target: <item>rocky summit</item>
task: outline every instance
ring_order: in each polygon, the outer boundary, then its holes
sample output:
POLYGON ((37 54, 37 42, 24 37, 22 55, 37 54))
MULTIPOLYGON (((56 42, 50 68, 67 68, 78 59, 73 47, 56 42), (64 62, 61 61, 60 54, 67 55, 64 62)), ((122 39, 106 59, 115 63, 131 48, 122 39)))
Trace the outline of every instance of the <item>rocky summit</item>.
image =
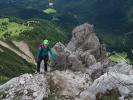
POLYGON ((126 63, 127 62, 114 63, 110 61, 107 55, 106 48, 104 44, 100 42, 94 31, 94 26, 87 23, 84 24, 76 27, 72 32, 72 38, 66 47, 65 45, 64 45, 60 42, 56 43, 52 48, 56 55, 57 55, 56 60, 56 66, 51 60, 50 69, 47 73, 45 72, 41 74, 25 74, 10 80, 6 83, 0 86, 0 99, 3 100, 115 100, 112 98, 116 98, 116 100, 133 100, 133 66, 126 63))

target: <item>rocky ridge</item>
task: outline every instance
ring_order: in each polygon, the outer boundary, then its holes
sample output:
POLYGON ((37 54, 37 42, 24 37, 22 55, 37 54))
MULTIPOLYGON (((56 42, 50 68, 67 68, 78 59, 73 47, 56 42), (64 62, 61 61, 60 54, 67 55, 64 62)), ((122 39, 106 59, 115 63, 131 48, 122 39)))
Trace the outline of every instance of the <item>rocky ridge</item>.
MULTIPOLYGON (((109 92, 109 97, 114 95, 109 91, 117 90, 117 99, 115 100, 123 100, 127 99, 128 100, 132 100, 133 98, 133 66, 126 63, 127 62, 122 62, 117 64, 113 64, 108 58, 106 54, 106 49, 104 44, 100 43, 98 38, 95 33, 93 29, 94 26, 87 23, 84 24, 79 26, 75 28, 72 32, 72 38, 68 44, 69 45, 65 46, 61 43, 56 43, 53 47, 53 51, 56 53, 57 57, 57 62, 56 66, 52 67, 50 71, 46 73, 42 74, 25 74, 11 80, 3 85, 0 86, 0 99, 5 100, 23 99, 28 100, 32 99, 33 100, 48 100, 48 98, 52 98, 52 100, 104 100, 101 98, 108 94, 109 92)), ((52 66, 53 62, 51 62, 52 66)))

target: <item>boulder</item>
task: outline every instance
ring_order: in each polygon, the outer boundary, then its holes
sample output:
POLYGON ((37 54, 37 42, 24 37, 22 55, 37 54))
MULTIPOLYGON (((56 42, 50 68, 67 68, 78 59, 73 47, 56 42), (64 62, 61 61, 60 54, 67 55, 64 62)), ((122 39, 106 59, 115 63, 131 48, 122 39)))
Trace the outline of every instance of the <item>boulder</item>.
POLYGON ((82 49, 83 51, 84 52, 88 50, 94 55, 97 60, 100 59, 104 59, 106 56, 106 52, 105 45, 101 44, 100 43, 98 38, 94 32, 93 33, 93 28, 94 26, 87 23, 84 24, 79 26, 77 26, 72 32, 72 38, 68 44, 67 47, 70 51, 75 51, 79 49, 82 49))
POLYGON ((68 58, 68 68, 74 71, 83 71, 84 67, 82 64, 82 63, 78 58, 76 55, 71 54, 68 58))
POLYGON ((101 63, 102 62, 100 62, 93 64, 93 65, 86 69, 86 73, 88 73, 91 77, 93 80, 94 80, 100 77, 103 73, 103 67, 101 63))
POLYGON ((131 74, 133 75, 132 73, 133 71, 133 66, 128 64, 125 62, 121 62, 111 67, 108 67, 108 71, 113 72, 120 73, 128 75, 132 75, 131 74))
POLYGON ((128 75, 112 72, 108 72, 101 76, 93 82, 93 84, 86 90, 81 93, 80 98, 81 100, 85 100, 85 98, 89 97, 90 99, 91 100, 96 100, 96 95, 99 93, 105 94, 108 90, 117 89, 118 89, 118 90, 121 95, 121 96, 126 97, 131 96, 129 97, 133 97, 133 84, 132 86, 133 80, 133 75, 128 75))
POLYGON ((81 55, 81 61, 86 65, 84 66, 88 67, 96 63, 97 62, 94 56, 92 54, 91 55, 89 51, 85 51, 87 52, 83 52, 81 55))
POLYGON ((22 75, 18 77, 12 79, 3 85, 0 86, 0 99, 3 100, 41 100, 45 97, 47 97, 49 92, 48 85, 46 78, 45 79, 44 75, 38 74, 33 75, 31 74, 25 74, 23 75, 22 75))
POLYGON ((53 94, 60 95, 64 95, 73 97, 77 96, 88 87, 92 84, 92 81, 88 74, 83 73, 79 72, 73 72, 69 70, 65 70, 67 71, 54 71, 50 73, 47 74, 47 78, 50 86, 51 93, 53 94))

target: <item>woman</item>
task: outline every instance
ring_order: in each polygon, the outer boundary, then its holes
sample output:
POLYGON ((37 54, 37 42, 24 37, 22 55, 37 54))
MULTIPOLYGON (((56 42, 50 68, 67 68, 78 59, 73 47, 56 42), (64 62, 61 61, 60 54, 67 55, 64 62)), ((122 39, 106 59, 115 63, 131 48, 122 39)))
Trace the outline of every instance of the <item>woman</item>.
POLYGON ((48 52, 49 52, 52 58, 52 60, 56 61, 55 60, 55 57, 51 50, 52 49, 48 46, 49 44, 49 42, 46 38, 41 45, 39 47, 37 53, 37 73, 41 72, 40 71, 40 66, 43 59, 44 61, 44 71, 47 72, 47 65, 49 58, 48 52))

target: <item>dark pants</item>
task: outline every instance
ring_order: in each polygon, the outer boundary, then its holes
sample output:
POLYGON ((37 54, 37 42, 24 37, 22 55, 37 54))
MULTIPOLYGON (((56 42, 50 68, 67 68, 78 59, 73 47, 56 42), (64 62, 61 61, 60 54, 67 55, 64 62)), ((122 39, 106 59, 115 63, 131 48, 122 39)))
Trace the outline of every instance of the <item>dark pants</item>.
POLYGON ((44 61, 44 70, 46 73, 47 69, 47 63, 49 58, 47 54, 46 56, 43 57, 38 59, 37 64, 37 72, 40 72, 40 66, 43 59, 44 61))

